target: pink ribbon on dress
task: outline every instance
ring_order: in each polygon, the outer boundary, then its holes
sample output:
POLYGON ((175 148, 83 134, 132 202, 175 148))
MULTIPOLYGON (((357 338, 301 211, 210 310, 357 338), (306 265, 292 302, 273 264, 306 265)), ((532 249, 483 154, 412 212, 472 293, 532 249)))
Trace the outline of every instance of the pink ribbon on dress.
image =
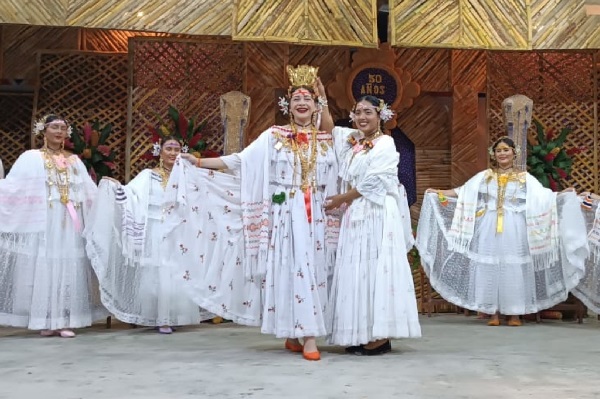
POLYGON ((80 221, 79 221, 77 213, 72 202, 73 201, 68 201, 66 205, 66 207, 71 218, 74 224, 75 231, 76 230, 80 234, 82 230, 80 221))

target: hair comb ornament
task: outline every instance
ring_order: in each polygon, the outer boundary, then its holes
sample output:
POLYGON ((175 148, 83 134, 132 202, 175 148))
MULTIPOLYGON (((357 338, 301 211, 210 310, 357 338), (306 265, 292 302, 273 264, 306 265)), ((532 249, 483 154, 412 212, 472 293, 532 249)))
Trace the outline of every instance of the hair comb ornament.
POLYGON ((47 123, 45 122, 48 117, 55 114, 47 114, 36 121, 33 127, 32 132, 33 135, 38 135, 42 134, 49 123, 62 122, 64 122, 67 126, 67 134, 69 138, 71 137, 73 130, 72 128, 66 119, 57 119, 51 122, 47 123))
MULTIPOLYGON (((381 98, 377 107, 373 107, 379 114, 380 118, 384 123, 392 119, 394 115, 394 111, 390 109, 389 105, 384 102, 381 98)), ((355 122, 356 116, 354 111, 356 110, 357 104, 355 104, 352 110, 349 115, 350 122, 355 122)))

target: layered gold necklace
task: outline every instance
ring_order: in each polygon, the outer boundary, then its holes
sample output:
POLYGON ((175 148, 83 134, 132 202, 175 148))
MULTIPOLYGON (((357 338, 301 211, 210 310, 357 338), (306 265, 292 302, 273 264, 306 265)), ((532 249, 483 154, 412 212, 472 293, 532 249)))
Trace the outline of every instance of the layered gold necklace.
POLYGON ((48 200, 51 207, 51 192, 52 186, 56 186, 59 193, 61 203, 66 205, 69 201, 70 177, 68 164, 61 150, 54 150, 44 146, 41 150, 44 160, 44 164, 46 171, 47 178, 46 180, 49 190, 49 195, 48 200), (57 163, 57 157, 61 157, 62 156, 64 160, 61 164, 57 163))
MULTIPOLYGON (((300 165, 300 175, 301 183, 300 187, 302 191, 306 193, 311 187, 314 189, 315 180, 311 178, 316 167, 317 151, 317 131, 314 125, 311 124, 310 139, 307 133, 302 132, 298 134, 297 128, 295 123, 291 123, 292 136, 290 140, 291 144, 291 148, 294 154, 294 181, 298 162, 300 165)), ((290 197, 294 197, 295 191, 293 188, 290 192, 290 197)))
POLYGON ((166 190, 171 171, 171 170, 164 167, 161 161, 161 163, 158 168, 158 172, 161 178, 161 185, 164 190, 166 190))

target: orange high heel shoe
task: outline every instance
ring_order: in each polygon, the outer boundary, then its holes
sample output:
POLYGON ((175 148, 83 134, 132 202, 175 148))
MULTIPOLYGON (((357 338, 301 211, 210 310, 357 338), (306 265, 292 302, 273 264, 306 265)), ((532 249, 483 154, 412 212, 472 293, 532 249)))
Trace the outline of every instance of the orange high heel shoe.
POLYGON ((510 326, 517 327, 522 325, 522 322, 518 319, 510 319, 507 324, 510 326))
POLYGON ((496 319, 492 319, 486 324, 489 326, 500 326, 501 323, 500 322, 499 318, 494 318, 496 319))
POLYGON ((296 353, 304 352, 303 351, 303 345, 294 343, 289 340, 286 339, 285 344, 285 348, 290 351, 296 353))
POLYGON ((303 350, 303 355, 304 359, 311 361, 318 361, 322 358, 320 358, 320 353, 319 351, 309 352, 304 352, 303 350))

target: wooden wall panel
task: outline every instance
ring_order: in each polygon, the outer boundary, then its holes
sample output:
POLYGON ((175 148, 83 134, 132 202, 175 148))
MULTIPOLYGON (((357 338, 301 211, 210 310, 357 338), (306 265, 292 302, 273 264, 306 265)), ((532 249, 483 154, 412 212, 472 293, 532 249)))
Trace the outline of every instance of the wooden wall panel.
POLYGON ((64 49, 75 50, 79 49, 79 35, 80 29, 76 28, 61 28, 18 25, 6 25, 0 27, 2 30, 2 42, 3 64, 2 77, 5 79, 25 79, 25 84, 32 85, 35 83, 37 63, 36 58, 37 53, 42 50, 53 49, 64 49))
POLYGON ((406 71, 410 72, 412 76, 412 80, 419 84, 422 92, 447 92, 451 91, 450 73, 451 50, 445 49, 425 49, 399 48, 395 50, 397 57, 396 65, 406 71))

